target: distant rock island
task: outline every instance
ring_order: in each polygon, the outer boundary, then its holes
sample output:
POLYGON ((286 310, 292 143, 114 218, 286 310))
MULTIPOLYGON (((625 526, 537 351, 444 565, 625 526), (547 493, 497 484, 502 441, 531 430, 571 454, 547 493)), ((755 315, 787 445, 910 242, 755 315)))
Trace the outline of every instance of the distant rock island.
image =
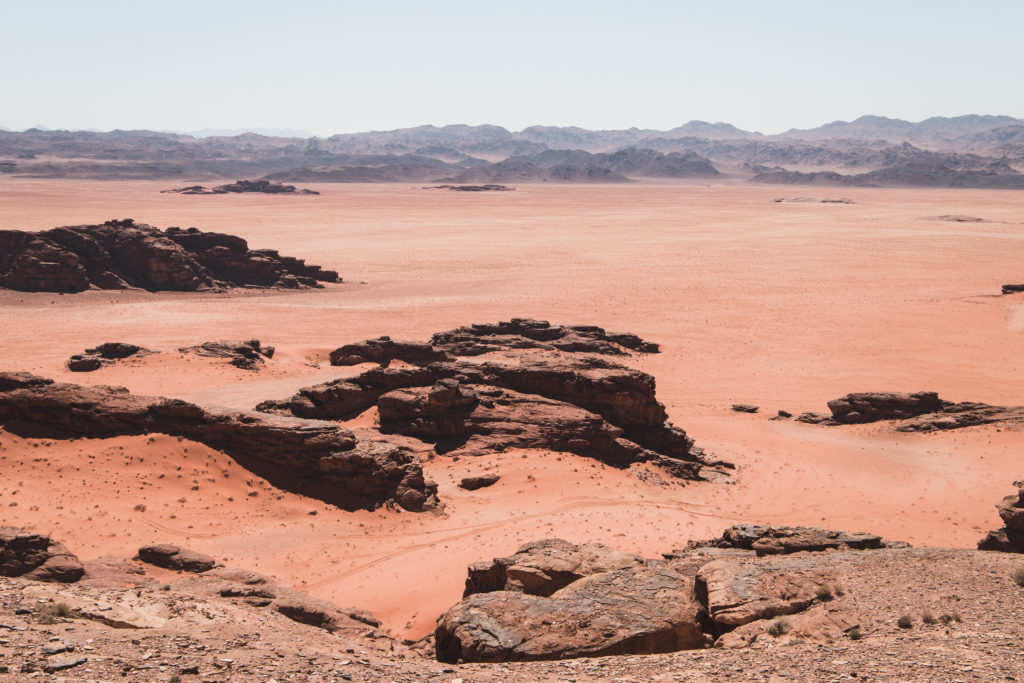
POLYGON ((216 186, 211 189, 201 185, 196 185, 160 191, 164 193, 174 193, 194 195, 228 194, 247 193, 319 195, 318 191, 307 189, 298 189, 293 185, 264 180, 239 180, 234 183, 216 186))
POLYGON ((423 189, 446 189, 451 191, 472 192, 497 191, 514 191, 515 188, 508 187, 503 185, 493 184, 486 184, 484 185, 439 185, 426 187, 423 189))
POLYGON ((0 287, 22 291, 75 293, 90 289, 142 289, 152 291, 202 291, 234 287, 292 289, 322 287, 323 282, 340 282, 339 274, 268 249, 250 250, 245 239, 232 235, 171 227, 164 230, 126 219, 109 221, 99 225, 67 226, 39 232, 0 230, 0 287))

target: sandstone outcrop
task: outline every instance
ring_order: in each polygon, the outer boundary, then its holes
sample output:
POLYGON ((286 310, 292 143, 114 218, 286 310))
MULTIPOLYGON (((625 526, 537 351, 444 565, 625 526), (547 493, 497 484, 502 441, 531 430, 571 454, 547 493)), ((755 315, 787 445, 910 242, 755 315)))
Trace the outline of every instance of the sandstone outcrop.
POLYGON ((255 339, 243 341, 208 341, 196 346, 178 348, 178 351, 184 353, 193 353, 197 355, 206 357, 225 358, 231 365, 248 370, 256 370, 265 363, 264 359, 273 357, 275 350, 274 346, 262 346, 260 341, 255 339))
POLYGON ((702 608, 695 596, 692 578, 678 574, 670 566, 648 567, 641 566, 590 575, 574 582, 547 597, 525 593, 502 591, 471 595, 442 616, 435 631, 436 657, 443 662, 474 661, 488 662, 542 660, 621 654, 657 653, 702 647, 707 642, 698 622, 702 608))
POLYGON ((409 510, 422 510, 436 504, 436 486, 424 481, 421 464, 415 453, 386 442, 358 440, 349 430, 335 423, 254 412, 207 409, 181 400, 133 395, 125 388, 104 386, 89 387, 58 383, 26 373, 0 373, 0 423, 11 429, 62 436, 106 437, 130 434, 161 433, 192 439, 222 451, 286 489, 300 488, 308 495, 315 495, 345 508, 370 507, 392 500, 409 510))
POLYGON ((394 359, 415 365, 427 365, 434 362, 440 362, 454 360, 445 350, 436 348, 429 343, 392 340, 388 335, 340 347, 329 353, 330 363, 335 366, 348 366, 375 361, 386 368, 394 359))
POLYGON ((97 370, 118 360, 134 356, 142 356, 152 354, 157 352, 136 345, 120 342, 108 342, 93 348, 88 348, 81 354, 72 355, 67 362, 68 369, 75 372, 87 372, 97 370))
POLYGON ((217 561, 210 556, 169 544, 158 544, 140 547, 137 556, 140 561, 160 567, 173 570, 196 573, 206 572, 218 566, 217 561))
POLYGON ((664 554, 664 560, 649 560, 597 544, 579 546, 555 538, 526 544, 513 555, 470 565, 463 600, 439 618, 435 634, 437 659, 444 662, 541 660, 619 654, 640 654, 707 647, 745 647, 770 630, 773 618, 795 614, 793 623, 806 635, 834 637, 857 625, 856 600, 841 601, 846 592, 844 581, 853 575, 867 582, 877 581, 878 566, 902 557, 892 553, 909 552, 904 544, 886 544, 877 536, 809 527, 762 527, 747 525, 726 530, 719 546, 692 542, 687 550, 664 554), (777 539, 798 539, 795 545, 777 545, 777 539), (820 552, 839 548, 857 552, 820 552))
POLYGON ((644 565, 640 556, 595 543, 591 544, 577 545, 561 539, 545 539, 523 545, 511 556, 495 558, 488 562, 477 562, 469 566, 464 597, 478 593, 498 591, 522 592, 546 597, 584 576, 644 565))
POLYGON ((161 191, 163 193, 174 193, 190 195, 234 194, 241 193, 286 194, 320 195, 318 191, 307 189, 297 189, 294 185, 284 184, 279 182, 264 180, 240 180, 233 183, 221 185, 210 188, 200 185, 196 185, 161 191))
POLYGON ((614 355, 622 355, 631 351, 646 353, 656 353, 660 350, 657 344, 645 341, 636 335, 628 333, 608 333, 603 328, 588 325, 566 326, 552 325, 547 321, 524 318, 514 318, 495 324, 476 324, 434 334, 430 343, 456 356, 474 356, 498 350, 523 349, 533 348, 574 352, 584 352, 614 355))
POLYGON ((61 543, 53 540, 48 535, 29 532, 18 528, 0 526, 0 576, 9 577, 20 577, 32 580, 67 583, 79 580, 84 575, 84 569, 78 558, 61 543))
POLYGON ((631 349, 657 349, 633 334, 610 335, 595 327, 561 327, 522 318, 506 323, 478 325, 435 336, 430 345, 381 338, 338 348, 331 357, 338 364, 374 361, 386 366, 396 359, 408 365, 373 368, 358 375, 304 388, 288 399, 262 402, 256 409, 316 419, 347 419, 375 406, 379 407, 381 430, 435 442, 438 451, 480 455, 513 447, 549 449, 579 454, 622 467, 641 461, 654 462, 680 479, 723 478, 731 464, 707 460, 684 431, 668 422, 664 406, 656 400, 654 377, 590 353, 624 354, 631 349), (445 357, 480 351, 476 345, 484 342, 488 351, 505 350, 506 356, 480 362, 463 359, 430 362, 440 352, 445 357), (521 346, 539 351, 515 354, 521 346), (568 351, 546 345, 564 343, 568 351))
MULTIPOLYGON (((757 556, 795 553, 805 551, 878 549, 885 547, 905 547, 904 543, 886 541, 877 535, 859 532, 855 533, 818 527, 800 526, 796 527, 745 524, 731 526, 723 532, 721 538, 691 543, 687 550, 699 547, 733 548, 755 551, 757 556)), ((679 556, 685 554, 686 550, 674 551, 679 556)))
POLYGON ((996 506, 998 513, 1004 524, 1002 528, 989 532, 984 539, 978 542, 977 549, 1017 553, 1024 553, 1024 481, 1019 481, 1014 483, 1018 488, 1018 492, 1002 499, 996 506))
POLYGON ((1019 423, 1024 421, 1024 406, 997 406, 974 402, 952 402, 943 400, 934 392, 901 393, 887 392, 852 393, 828 402, 831 415, 810 412, 802 414, 795 419, 800 422, 831 425, 871 423, 881 421, 895 421, 895 430, 908 432, 944 430, 1004 422, 1019 423))
POLYGON ((251 250, 244 239, 231 235, 173 227, 163 230, 126 219, 108 221, 104 224, 62 227, 40 232, 0 230, 0 287, 18 290, 73 293, 91 289, 129 289, 195 291, 234 287, 295 289, 322 286, 320 282, 339 282, 338 274, 269 249, 251 250))

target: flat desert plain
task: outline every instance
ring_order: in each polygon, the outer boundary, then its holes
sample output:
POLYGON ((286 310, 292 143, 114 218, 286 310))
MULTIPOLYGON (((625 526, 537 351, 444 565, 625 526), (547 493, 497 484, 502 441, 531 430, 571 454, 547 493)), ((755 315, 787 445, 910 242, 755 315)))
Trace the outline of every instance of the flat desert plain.
MULTIPOLYGON (((339 345, 385 334, 413 341, 467 323, 526 317, 633 332, 662 345, 662 352, 625 361, 653 375, 670 417, 712 455, 736 463, 735 482, 660 486, 590 460, 556 453, 510 451, 479 458, 436 457, 424 463, 445 504, 443 512, 342 511, 301 495, 274 490, 224 455, 199 444, 164 436, 66 440, 30 439, 0 433, 0 522, 51 533, 84 559, 131 554, 142 544, 170 541, 276 577, 316 596, 373 611, 396 635, 419 637, 433 628, 435 616, 460 599, 467 563, 512 552, 522 542, 548 537, 606 544, 652 557, 741 522, 822 525, 938 547, 970 547, 1000 522, 993 506, 1020 478, 1024 433, 1003 425, 925 434, 898 433, 885 424, 831 427, 768 419, 778 411, 826 411, 826 401, 854 391, 936 391, 946 400, 1024 405, 1024 365, 1019 360, 1024 323, 1024 294, 999 296, 1001 284, 1024 281, 1024 194, 1008 191, 800 188, 720 184, 524 185, 512 192, 460 193, 403 185, 315 185, 321 196, 187 196, 158 192, 178 183, 1 180, 0 228, 31 230, 129 217, 160 227, 181 226, 241 235, 255 248, 272 248, 339 271, 346 281, 315 291, 187 294, 95 291, 65 296, 0 291, 2 370, 24 370, 68 382, 124 385, 133 391, 241 408, 362 369, 330 367, 326 353, 339 345), (258 373, 175 352, 178 347, 218 339, 259 339, 279 351, 258 373), (69 373, 63 364, 70 355, 105 341, 127 341, 165 352, 87 373, 69 373), (457 488, 460 477, 487 471, 502 474, 498 484, 473 493, 457 488), (774 202, 779 197, 848 198, 854 203, 774 202), (757 415, 731 411, 738 402, 760 405, 757 415), (980 217, 982 223, 949 220, 954 215, 980 217)), ((373 414, 352 421, 355 429, 372 424, 373 414)))

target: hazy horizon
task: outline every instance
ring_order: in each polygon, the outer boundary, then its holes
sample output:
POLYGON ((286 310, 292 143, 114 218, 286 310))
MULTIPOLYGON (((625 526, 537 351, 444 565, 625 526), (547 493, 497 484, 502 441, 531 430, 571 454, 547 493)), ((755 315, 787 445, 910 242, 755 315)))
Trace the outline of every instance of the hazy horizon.
POLYGON ((459 0, 439 6, 402 2, 367 4, 302 0, 286 6, 267 2, 178 2, 173 9, 105 0, 87 4, 59 0, 46 6, 6 3, 0 34, 0 54, 9 66, 0 77, 5 97, 0 124, 9 128, 196 130, 204 129, 291 128, 321 136, 445 123, 494 124, 516 132, 532 125, 577 126, 588 129, 671 128, 691 120, 728 122, 744 130, 773 134, 871 114, 907 120, 990 112, 1024 118, 1024 92, 1006 85, 1006 75, 1020 65, 1016 31, 1024 22, 1024 3, 1002 0, 986 3, 984 13, 961 2, 824 3, 807 0, 717 3, 639 1, 618 8, 573 1, 550 5, 530 0, 503 7, 459 0))

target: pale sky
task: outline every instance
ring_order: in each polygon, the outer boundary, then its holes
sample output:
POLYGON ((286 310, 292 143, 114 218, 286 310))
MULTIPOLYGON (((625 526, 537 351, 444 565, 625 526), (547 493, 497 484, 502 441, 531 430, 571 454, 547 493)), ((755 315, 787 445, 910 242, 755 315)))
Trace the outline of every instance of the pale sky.
POLYGON ((193 129, 262 127, 306 129, 320 135, 431 124, 497 124, 515 131, 534 124, 611 128, 669 128, 693 119, 730 122, 744 129, 773 133, 871 113, 917 121, 934 115, 1003 114, 1024 118, 1024 0, 834 0, 578 1, 490 0, 460 1, 175 0, 170 2, 101 0, 0 0, 0 125, 8 127, 193 129))

